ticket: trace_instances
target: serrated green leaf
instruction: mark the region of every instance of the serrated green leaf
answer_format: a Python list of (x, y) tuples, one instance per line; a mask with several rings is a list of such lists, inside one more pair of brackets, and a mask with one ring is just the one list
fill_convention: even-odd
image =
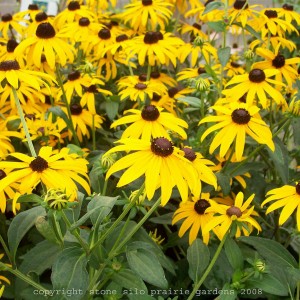
[(265, 238), (251, 236), (245, 237), (241, 237), (237, 240), (243, 241), (242, 242), (252, 246), (257, 250), (262, 257), (266, 259), (266, 261), (277, 266), (297, 268), (297, 263), (295, 259), (289, 252), (289, 251), (276, 241)]
[(239, 247), (235, 241), (232, 238), (228, 237), (225, 242), (224, 249), (225, 247), (225, 252), (230, 264), (233, 268), (233, 269), (237, 269), (241, 270), (243, 269), (244, 261), (242, 253)]
[(188, 249), (187, 252), (187, 259), (189, 263), (189, 275), (191, 279), (195, 282), (197, 282), (209, 263), (210, 257), (210, 253), (208, 248), (200, 239), (196, 239)]
[(209, 27), (216, 32), (224, 32), (226, 28), (226, 25), (224, 21), (217, 21), (215, 22), (207, 22), (208, 27)]
[(147, 293), (147, 288), (142, 279), (130, 269), (122, 269), (118, 272), (116, 272), (112, 275), (111, 279), (116, 283), (122, 287), (128, 289), (136, 289), (140, 291), (145, 291), (146, 295)]
[(138, 249), (140, 250), (126, 251), (126, 255), (128, 263), (131, 269), (137, 274), (145, 281), (157, 287), (162, 288), (168, 288), (168, 283), (165, 277), (163, 269), (161, 265), (158, 261), (156, 257), (151, 251), (144, 249)]
[(46, 214), (45, 210), (43, 207), (39, 206), (27, 210), (20, 213), (15, 216), (12, 221), (8, 229), (8, 243), (13, 259), (15, 258), (16, 252), (20, 242), (27, 232), (34, 226), (36, 219), (40, 216), (45, 216)]
[(39, 203), (43, 202), (43, 199), (39, 196), (35, 194), (31, 194), (27, 195), (22, 195), (18, 198), (17, 202), (20, 203)]
[(219, 48), (217, 52), (219, 60), (222, 66), (225, 67), (230, 58), (230, 56), (231, 48), (229, 47), (225, 47), (223, 48)]
[(217, 172), (219, 173), (216, 173), (218, 184), (221, 188), (224, 195), (225, 196), (229, 194), (231, 189), (230, 182), (230, 176), (227, 174), (221, 172)]
[(202, 16), (216, 9), (223, 7), (225, 5), (222, 2), (214, 1), (209, 3), (205, 6), (205, 9), (202, 14)]
[(107, 115), (108, 116), (110, 120), (114, 120), (114, 119), (118, 113), (119, 103), (115, 101), (108, 101), (105, 103), (105, 107)]
[[(53, 265), (52, 270), (51, 278), (53, 285), (53, 289), (62, 290), (62, 289), (69, 290), (75, 289), (76, 290), (82, 290), (82, 294), (73, 294), (72, 299), (78, 300), (85, 299), (85, 293), (88, 287), (89, 277), (88, 273), (86, 269), (87, 263), (87, 258), (85, 254), (82, 249), (74, 246), (75, 247), (66, 248), (59, 254), (56, 260)], [(61, 299), (69, 299), (69, 296), (65, 295), (59, 295)]]

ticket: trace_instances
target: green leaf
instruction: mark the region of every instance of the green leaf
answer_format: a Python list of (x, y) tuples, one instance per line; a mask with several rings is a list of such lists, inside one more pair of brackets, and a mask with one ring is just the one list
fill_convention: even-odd
[(216, 9), (223, 7), (225, 5), (221, 2), (215, 1), (208, 3), (205, 8), (205, 9), (202, 14), (202, 16)]
[(224, 195), (225, 196), (229, 194), (231, 189), (230, 182), (230, 176), (227, 174), (221, 172), (217, 172), (219, 173), (216, 173), (218, 183), (220, 186)]
[[(252, 170), (260, 170), (263, 168), (264, 164), (260, 162), (252, 162), (246, 163), (242, 165), (241, 164), (240, 162), (236, 162), (234, 163), (229, 163), (226, 170), (226, 173), (230, 174), (230, 176), (234, 177), (240, 175), (242, 175)], [(235, 168), (238, 166), (240, 165), (242, 166), (237, 169)]]
[(300, 281), (300, 270), (295, 268), (287, 268), (286, 270), (288, 274), (292, 276), (292, 278), (296, 280), (296, 281)]
[(114, 119), (118, 113), (119, 103), (115, 101), (108, 101), (105, 103), (105, 107), (107, 115), (108, 116), (110, 120), (114, 120)]
[(208, 266), (210, 258), (210, 253), (208, 248), (200, 239), (196, 239), (188, 249), (187, 252), (187, 259), (189, 263), (189, 275), (191, 279), (195, 282), (197, 282), (205, 269)]
[(53, 114), (60, 117), (64, 120), (67, 125), (68, 128), (72, 128), (71, 122), (68, 117), (66, 113), (60, 108), (62, 107), (57, 106), (53, 106), (48, 109), (48, 111), (52, 112)]
[(150, 218), (149, 221), (156, 224), (164, 224), (171, 225), (172, 223), (172, 218), (174, 214), (173, 211), (172, 213), (168, 213), (163, 215), (161, 215), (157, 217)]
[(219, 296), (214, 299), (216, 300), (233, 300), (237, 299), (237, 291), (233, 289), (232, 288), (229, 283), (227, 283), (222, 287), (221, 292), (222, 292)]
[(137, 274), (145, 281), (157, 287), (164, 288), (168, 288), (168, 283), (165, 276), (163, 269), (161, 265), (158, 261), (156, 256), (150, 251), (145, 249), (141, 249), (137, 250), (132, 250), (134, 251), (127, 250), (126, 255), (128, 263), (131, 269)]
[[(81, 248), (75, 247), (66, 248), (60, 253), (57, 259), (53, 265), (52, 270), (51, 278), (53, 285), (53, 289), (62, 290), (62, 289), (69, 290), (75, 289), (76, 290), (80, 290), (83, 292), (80, 294), (73, 294), (71, 298), (77, 300), (84, 299), (84, 295), (87, 289), (89, 280), (89, 276), (86, 268), (87, 262), (87, 258)], [(59, 295), (61, 299), (70, 299), (66, 294), (64, 295)]]
[[(246, 25), (244, 28), (253, 36), (257, 39), (261, 41), (262, 41), (260, 33), (253, 28), (247, 24)], [(237, 23), (235, 24), (239, 26), (242, 27), (242, 24), (241, 23)]]
[(225, 67), (230, 58), (230, 54), (231, 48), (229, 47), (225, 47), (223, 48), (219, 48), (218, 51), (217, 50), (219, 60), (222, 66)]
[(128, 289), (136, 289), (140, 291), (145, 291), (147, 294), (147, 288), (142, 279), (135, 274), (132, 270), (128, 269), (122, 269), (118, 272), (115, 272), (111, 278), (113, 281), (122, 287)]
[(242, 242), (252, 246), (256, 249), (263, 258), (272, 265), (286, 267), (292, 267), (297, 268), (297, 263), (294, 257), (290, 253), (287, 249), (277, 242), (276, 241), (264, 238), (252, 236), (245, 237), (241, 237), (237, 240), (243, 241)]
[(210, 27), (213, 31), (218, 32), (224, 32), (226, 28), (226, 25), (224, 21), (219, 21), (215, 22), (207, 22), (208, 27)]
[(225, 252), (230, 264), (233, 268), (234, 269), (238, 269), (242, 270), (243, 268), (244, 261), (242, 253), (239, 247), (235, 241), (232, 238), (228, 237), (225, 242)]
[(80, 156), (82, 156), (86, 153), (82, 150), (82, 148), (76, 145), (72, 144), (68, 144), (67, 147), (69, 150), (70, 148), (69, 152), (70, 154), (74, 153)]
[(53, 228), (45, 217), (46, 216), (41, 216), (36, 219), (35, 224), (36, 227), (39, 232), (44, 238), (50, 242), (59, 244), (59, 242)]
[(27, 210), (20, 213), (15, 216), (12, 221), (8, 229), (8, 243), (13, 259), (15, 258), (16, 252), (20, 242), (25, 235), (31, 228), (35, 223), (36, 219), (40, 216), (45, 216), (46, 214), (45, 210), (43, 207), (39, 206)]
[(274, 152), (267, 148), (270, 158), (273, 160), (275, 168), (276, 169), (284, 184), (287, 184), (289, 180), (289, 167), (288, 169), (289, 161), (288, 152), (285, 146), (281, 140), (275, 136), (274, 141), (275, 146), (275, 150)]
[(43, 199), (39, 196), (35, 194), (31, 194), (27, 195), (23, 195), (18, 198), (17, 202), (20, 203), (39, 203), (43, 202)]
[(286, 296), (288, 295), (288, 291), (287, 286), (285, 286), (282, 282), (272, 275), (270, 274), (265, 274), (262, 279), (253, 279), (247, 280), (247, 287), (252, 288), (258, 289), (262, 289), (265, 292), (269, 293), (273, 295), (282, 296)]
[[(293, 118), (292, 121), (293, 133), (294, 133), (293, 135), (294, 141), (296, 146), (299, 146), (300, 144), (300, 135), (298, 134), (300, 131), (300, 118)], [(299, 92), (300, 94), (300, 89)]]
[(194, 107), (199, 108), (201, 107), (201, 101), (200, 99), (196, 97), (191, 97), (188, 96), (184, 97), (178, 98), (178, 100), (188, 104)]

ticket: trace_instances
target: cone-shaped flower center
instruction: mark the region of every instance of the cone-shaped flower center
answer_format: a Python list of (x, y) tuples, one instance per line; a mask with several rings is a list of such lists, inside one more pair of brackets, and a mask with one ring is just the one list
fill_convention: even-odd
[(154, 92), (153, 95), (152, 100), (155, 101), (159, 101), (161, 99), (161, 95), (158, 94)]
[(236, 0), (233, 6), (234, 6), (235, 9), (238, 10), (242, 9), (244, 6), (245, 4), (245, 9), (249, 8), (248, 7), (248, 4), (245, 3), (248, 1), (242, 0)]
[(197, 71), (197, 72), (199, 75), (203, 74), (207, 73), (206, 72), (205, 68), (199, 67)]
[(92, 93), (96, 93), (97, 91), (97, 86), (96, 85), (92, 85), (87, 88), (87, 92)]
[(300, 194), (300, 182), (298, 182), (296, 186), (296, 191), (299, 196)]
[(242, 216), (242, 212), (241, 212), (240, 208), (239, 208), (235, 206), (231, 206), (231, 207), (227, 209), (226, 214), (231, 217), (232, 216), (236, 216), (238, 218)]
[(289, 11), (293, 11), (294, 9), (293, 5), (287, 4), (285, 4), (281, 7), (284, 9)]
[(151, 143), (151, 149), (153, 153), (159, 156), (166, 157), (172, 154), (174, 149), (173, 146), (172, 142), (165, 138), (161, 137), (157, 138), (154, 138)]
[(0, 63), (0, 71), (6, 71), (15, 70), (19, 70), (20, 68), (19, 63), (15, 60), (6, 60), (8, 61), (4, 61)]
[(144, 39), (144, 43), (147, 44), (154, 44), (158, 42), (159, 38), (156, 32), (150, 31), (146, 33)]
[(259, 83), (264, 81), (266, 77), (264, 71), (260, 69), (254, 69), (250, 71), (249, 75), (249, 79), (250, 81), (255, 83)]
[(29, 4), (28, 6), (28, 10), (38, 10), (39, 9), (37, 4)]
[(122, 42), (128, 40), (128, 36), (126, 34), (122, 34), (116, 37), (116, 42)]
[(202, 26), (198, 23), (193, 23), (193, 25), (192, 26), (197, 29), (200, 30), (202, 29)]
[(35, 114), (25, 114), (25, 116), (24, 117), (31, 120), (35, 120), (36, 119)]
[(6, 177), (6, 173), (4, 171), (0, 169), (0, 180)]
[(55, 37), (55, 31), (53, 27), (50, 23), (47, 22), (39, 24), (36, 30), (36, 36), (43, 39), (47, 39)]
[(153, 121), (157, 120), (160, 115), (159, 111), (156, 106), (152, 105), (148, 105), (144, 107), (141, 113), (142, 118), (147, 121)]
[(157, 36), (158, 40), (163, 40), (163, 35), (160, 31), (156, 31), (158, 32), (155, 32), (156, 36)]
[(140, 74), (138, 78), (140, 82), (141, 81), (143, 82), (147, 81), (147, 75), (145, 74)]
[(274, 10), (267, 10), (263, 13), (269, 18), (277, 18), (278, 16), (277, 12)]
[(194, 161), (196, 159), (196, 155), (194, 151), (191, 148), (185, 147), (181, 150), (183, 150), (185, 154), (184, 157), (191, 161)]
[(143, 83), (140, 82), (135, 85), (135, 89), (139, 90), (143, 90), (147, 88), (147, 85)]
[(72, 115), (80, 115), (82, 113), (82, 109), (83, 110), (81, 105), (79, 104), (75, 104), (77, 103), (73, 104), (70, 106), (70, 110)]
[(168, 94), (170, 98), (173, 98), (179, 91), (179, 89), (175, 87), (171, 87), (173, 88), (168, 89)]
[(69, 74), (68, 75), (68, 79), (69, 81), (73, 81), (79, 79), (80, 77), (80, 72), (76, 70), (77, 71), (72, 72)]
[(35, 18), (36, 22), (41, 22), (47, 20), (48, 16), (45, 12), (41, 12), (37, 14), (36, 14)]
[(79, 19), (79, 25), (83, 27), (89, 26), (90, 24), (90, 20), (88, 18), (84, 17), (83, 17)]
[(39, 173), (44, 171), (44, 170), (48, 168), (48, 162), (46, 160), (39, 156), (37, 156), (29, 165), (30, 168), (34, 171), (39, 172)]
[(232, 62), (230, 63), (231, 67), (235, 68), (239, 68), (241, 66), (239, 64), (235, 62)]
[(151, 0), (142, 0), (142, 5), (145, 6), (149, 6), (153, 4), (153, 1)]
[(285, 58), (284, 56), (279, 54), (279, 55), (276, 56), (272, 61), (272, 65), (277, 68), (280, 68), (284, 66), (285, 64)]
[(19, 45), (18, 44), (14, 39), (9, 39), (11, 40), (8, 40), (7, 44), (6, 48), (7, 46), (7, 52), (11, 53), (14, 52), (15, 48)]
[(160, 76), (160, 72), (156, 71), (152, 71), (154, 72), (151, 72), (150, 77), (154, 79), (158, 79)]
[(13, 20), (11, 19), (13, 19), (11, 14), (4, 14), (1, 18), (3, 22), (8, 22)]
[(232, 119), (232, 121), (236, 123), (237, 124), (243, 125), (248, 123), (250, 121), (251, 117), (249, 113), (246, 109), (241, 108), (233, 111), (231, 115)]
[(80, 3), (77, 1), (71, 1), (68, 5), (68, 10), (73, 11), (80, 9)]
[(194, 206), (194, 210), (199, 214), (201, 215), (204, 214), (206, 209), (211, 206), (209, 202), (207, 200), (201, 199), (197, 201)]
[(111, 33), (109, 29), (104, 28), (102, 29), (98, 32), (98, 37), (104, 40), (110, 39), (111, 35)]

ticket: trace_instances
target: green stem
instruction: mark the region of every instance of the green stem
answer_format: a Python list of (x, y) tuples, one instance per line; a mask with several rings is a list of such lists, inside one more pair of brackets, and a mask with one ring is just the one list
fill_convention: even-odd
[(87, 291), (93, 290), (94, 289), (98, 279), (106, 266), (106, 264), (105, 263), (100, 265), (99, 269), (97, 269), (92, 279), (89, 284)]
[(102, 243), (113, 231), (119, 224), (124, 218), (131, 209), (136, 203), (136, 201), (143, 192), (144, 190), (145, 185), (143, 184), (134, 198), (127, 206), (122, 213), (117, 219), (110, 227), (101, 237), (95, 244), (90, 247), (91, 252), (95, 247), (96, 247)]
[(51, 217), (49, 218), (51, 221), (53, 229), (57, 239), (59, 242), (61, 248), (63, 249), (64, 247), (63, 237), (58, 222), (55, 217), (55, 215), (51, 215)]
[(0, 242), (11, 264), (12, 263), (13, 263), (12, 257), (8, 248), (3, 238), (2, 237), (1, 233), (0, 235)]
[(161, 202), (161, 198), (159, 198), (154, 204), (144, 217), (141, 220), (132, 230), (124, 239), (113, 252), (110, 252), (108, 256), (108, 259), (111, 259), (119, 254), (119, 252), (131, 238), (140, 228), (152, 214), (157, 208), (160, 204)]
[(14, 96), (15, 102), (18, 112), (19, 116), (21, 120), (22, 124), (25, 134), (29, 148), (32, 157), (37, 157), (37, 155), (34, 148), (29, 132), (27, 125), (21, 105), (20, 101), (17, 94), (16, 90), (12, 87), (13, 94)]
[(68, 117), (70, 121), (70, 129), (71, 131), (76, 145), (80, 147), (80, 144), (75, 130), (72, 118), (72, 116), (69, 103), (68, 102), (63, 84), (62, 78), (60, 72), (59, 67), (57, 64), (56, 70), (57, 78), (60, 89), (61, 87), (62, 95), (62, 99), (67, 109)]
[(147, 79), (145, 80), (149, 81), (150, 79), (151, 70), (151, 66), (152, 65), (148, 64), (147, 71)]
[(22, 280), (39, 290), (41, 290), (47, 292), (48, 290), (39, 284), (34, 281), (29, 277), (20, 272), (19, 270), (11, 268), (11, 267), (1, 262), (0, 263), (0, 268), (5, 271), (7, 271), (13, 274)]
[(103, 189), (101, 195), (104, 196), (105, 196), (107, 188), (108, 181), (106, 179), (104, 182)]
[(72, 235), (74, 235), (88, 256), (90, 252), (88, 245), (83, 241), (83, 240), (77, 230), (78, 229), (70, 230), (71, 224), (66, 215), (65, 214), (65, 213), (62, 209), (61, 214), (62, 212), (62, 217)]
[(199, 289), (206, 278), (215, 264), (220, 254), (227, 237), (229, 232), (229, 229), (224, 236), (215, 253), (209, 265), (204, 273), (198, 282), (198, 283), (195, 284), (192, 292), (189, 296), (187, 300), (191, 300), (195, 298), (194, 297), (198, 289)]

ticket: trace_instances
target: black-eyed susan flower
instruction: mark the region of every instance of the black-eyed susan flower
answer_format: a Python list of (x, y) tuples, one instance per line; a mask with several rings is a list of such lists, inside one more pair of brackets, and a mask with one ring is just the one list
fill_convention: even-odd
[(271, 201), (275, 201), (267, 208), (266, 213), (267, 215), (271, 212), (280, 208), (283, 208), (280, 214), (279, 221), (280, 226), (284, 224), (293, 213), (297, 209), (296, 216), (297, 227), (300, 231), (300, 184), (298, 181), (295, 186), (289, 185), (285, 185), (279, 188), (273, 189), (266, 193), (267, 198), (262, 202), (262, 206), (264, 206)]
[(160, 136), (170, 139), (168, 131), (172, 131), (178, 134), (182, 138), (186, 140), (187, 136), (183, 128), (187, 128), (188, 124), (183, 120), (174, 116), (174, 115), (167, 112), (164, 112), (162, 108), (151, 105), (146, 105), (142, 110), (132, 109), (125, 111), (127, 115), (113, 122), (110, 128), (114, 128), (121, 125), (131, 123), (125, 130), (122, 135), (121, 139), (128, 138), (133, 138), (137, 139), (141, 137), (146, 140), (150, 142), (151, 137), (155, 137)]
[(205, 40), (209, 39), (208, 38), (207, 34), (202, 30), (202, 25), (196, 22), (192, 24), (184, 23), (180, 26), (179, 30), (181, 33), (182, 34), (189, 33), (191, 38), (198, 36), (202, 37)]
[(245, 144), (246, 134), (250, 136), (259, 143), (267, 145), (273, 152), (275, 148), (272, 138), (272, 133), (270, 129), (262, 119), (255, 116), (259, 111), (260, 109), (256, 106), (245, 103), (232, 103), (228, 106), (215, 106), (211, 107), (220, 114), (216, 116), (210, 116), (206, 117), (199, 122), (199, 125), (208, 122), (216, 122), (218, 123), (208, 128), (202, 135), (201, 140), (202, 141), (213, 131), (221, 129), (215, 136), (210, 146), (210, 153), (214, 152), (216, 148), (220, 146), (220, 156), (224, 157), (231, 145), (235, 142), (235, 153), (237, 161), (241, 161), (243, 155)]
[(30, 65), (34, 65), (39, 68), (41, 65), (41, 61), (42, 55), (45, 55), (47, 61), (52, 70), (55, 68), (55, 64), (59, 62), (63, 67), (68, 61), (73, 63), (74, 55), (74, 51), (73, 47), (57, 35), (55, 30), (53, 26), (48, 22), (43, 22), (37, 26), (35, 36), (29, 37), (22, 41), (15, 50), (15, 54), (20, 58), (26, 52), (27, 63)]
[(49, 16), (44, 12), (41, 12), (37, 13), (32, 21), (32, 23), (31, 21), (26, 29), (26, 37), (33, 36), (37, 33), (36, 32), (38, 25), (44, 22), (48, 22), (52, 24), (53, 26), (53, 16)]
[[(263, 108), (267, 107), (267, 95), (269, 95), (277, 104), (281, 104), (285, 102), (283, 95), (276, 89), (270, 84), (275, 84), (277, 88), (285, 85), (283, 83), (270, 78), (277, 74), (281, 71), (274, 69), (267, 69), (263, 70), (254, 68), (248, 73), (240, 75), (237, 75), (230, 80), (226, 85), (226, 89), (222, 91), (223, 94), (230, 97), (234, 97), (238, 99), (242, 97), (247, 92), (246, 102), (251, 105), (255, 99), (256, 95)], [(233, 87), (228, 87), (234, 84), (238, 84)]]
[(227, 72), (227, 76), (231, 78), (236, 75), (244, 74), (245, 73), (245, 69), (243, 68), (242, 64), (239, 63), (233, 60), (230, 60), (226, 65), (223, 70)]
[[(12, 60), (16, 60), (16, 56), (14, 52), (15, 48), (18, 46), (18, 42), (14, 39), (11, 39), (2, 41), (6, 43), (5, 51), (1, 52), (0, 53), (0, 61)], [(20, 60), (20, 63), (22, 63), (22, 60)]]
[(132, 28), (136, 31), (142, 31), (146, 29), (148, 24), (150, 30), (155, 30), (159, 26), (164, 31), (165, 27), (172, 15), (172, 11), (170, 10), (173, 6), (173, 5), (162, 0), (139, 0), (132, 3), (125, 5), (124, 12), (116, 16), (121, 18), (125, 24), (129, 23)]
[(19, 132), (8, 130), (7, 131), (6, 122), (2, 121), (0, 123), (0, 159), (5, 157), (8, 153), (13, 152), (14, 152), (14, 148), (12, 144), (11, 143), (10, 137), (14, 137), (21, 138), (22, 136)]
[(298, 24), (296, 25), (300, 25), (300, 16), (298, 12), (294, 10), (294, 6), (290, 4), (286, 3), (284, 4), (283, 4), (282, 8), (275, 8), (278, 13), (278, 17), (283, 19), (289, 23), (291, 23), (294, 21)]
[(12, 33), (13, 32), (11, 29), (15, 30), (21, 36), (25, 28), (24, 23), (23, 21), (23, 25), (21, 24), (20, 19), (16, 18), (16, 16), (8, 13), (1, 16), (0, 27), (0, 31), (3, 37), (8, 40), (9, 39), (14, 37)]
[(156, 71), (154, 71), (150, 73), (150, 81), (158, 83), (161, 83), (168, 87), (173, 87), (177, 85), (177, 83), (175, 79), (174, 79), (170, 76), (162, 72)]
[(298, 76), (297, 66), (300, 62), (300, 57), (289, 58), (285, 58), (285, 56), (279, 52), (280, 47), (280, 43), (273, 52), (267, 49), (261, 48), (256, 48), (256, 54), (257, 54), (265, 59), (265, 61), (258, 62), (253, 65), (253, 68), (262, 69), (262, 70), (267, 69), (276, 69), (280, 71), (274, 76), (276, 81), (282, 82), (284, 78), (288, 86), (290, 89)]
[[(186, 68), (177, 73), (177, 80), (180, 81), (192, 79), (200, 76), (203, 74), (206, 76), (208, 76), (207, 71), (206, 73), (205, 65), (201, 64), (198, 67), (194, 68)], [(211, 65), (212, 70), (217, 74), (220, 74), (220, 64), (216, 64), (212, 66)]]
[(0, 191), (2, 191), (12, 184), (16, 183), (20, 183), (19, 188), (20, 194), (29, 193), (41, 182), (48, 188), (59, 188), (66, 189), (67, 194), (73, 194), (77, 189), (75, 182), (82, 186), (87, 193), (90, 193), (90, 188), (87, 177), (87, 166), (88, 162), (74, 154), (69, 154), (69, 148), (64, 148), (57, 153), (53, 151), (51, 147), (45, 146), (41, 148), (37, 157), (31, 157), (19, 152), (9, 154), (19, 162), (13, 161), (0, 161), (0, 169), (9, 169), (12, 171), (0, 180)]
[(241, 236), (242, 232), (246, 237), (252, 232), (253, 228), (256, 228), (258, 232), (262, 230), (260, 224), (252, 217), (258, 215), (254, 210), (254, 205), (248, 208), (253, 200), (255, 195), (253, 193), (244, 203), (244, 194), (240, 191), (235, 198), (233, 205), (229, 206), (211, 202), (211, 206), (207, 208), (207, 212), (213, 212), (214, 214), (213, 218), (206, 224), (202, 230), (203, 234), (213, 230), (220, 240), (222, 240), (224, 236), (228, 231), (234, 222), (236, 225), (236, 232), (235, 236), (237, 237)]
[(176, 186), (178, 189), (183, 202), (188, 200), (189, 188), (193, 194), (199, 194), (199, 186), (197, 173), (191, 162), (184, 157), (182, 151), (175, 147), (171, 141), (162, 137), (155, 137), (151, 141), (127, 138), (118, 141), (121, 145), (115, 147), (109, 150), (105, 155), (120, 151), (136, 151), (126, 155), (116, 162), (107, 172), (106, 180), (114, 173), (127, 168), (120, 178), (117, 186), (121, 187), (130, 183), (145, 174), (145, 187), (148, 199), (151, 200), (156, 189), (161, 188), (161, 205), (166, 205), (171, 196), (173, 187)]
[(15, 13), (15, 15), (16, 19), (21, 20), (23, 19), (28, 20), (29, 17), (29, 20), (34, 20), (35, 16), (42, 11), (37, 4), (32, 4), (34, 3), (30, 4), (29, 3), (27, 10), (22, 11)]
[(195, 197), (191, 200), (184, 203), (180, 203), (180, 207), (175, 211), (172, 221), (172, 225), (173, 225), (183, 219), (185, 219), (181, 225), (178, 235), (181, 237), (190, 229), (189, 236), (189, 244), (191, 245), (198, 235), (200, 230), (201, 231), (203, 242), (206, 244), (208, 244), (210, 237), (210, 231), (203, 233), (203, 228), (207, 223), (213, 219), (214, 212), (206, 212), (206, 209), (211, 206), (211, 202), (215, 202), (210, 199), (210, 193), (201, 193), (201, 198), (199, 199)]

